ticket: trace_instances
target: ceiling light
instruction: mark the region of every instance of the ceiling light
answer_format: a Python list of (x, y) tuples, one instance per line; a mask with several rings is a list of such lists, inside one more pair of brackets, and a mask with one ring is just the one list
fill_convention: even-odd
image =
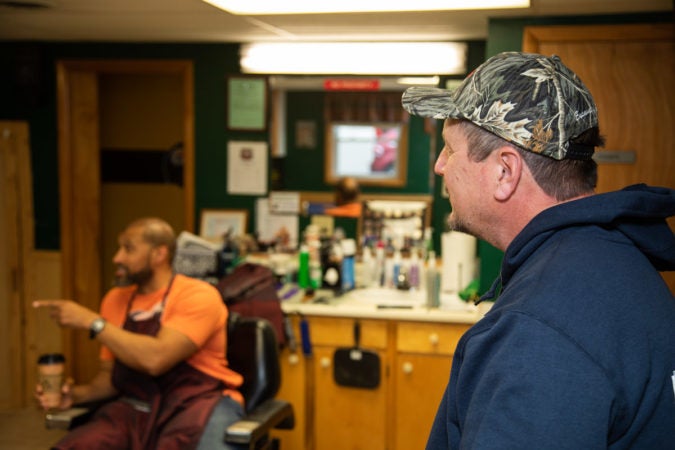
[(322, 43), (294, 42), (292, 43), (255, 43), (242, 45), (240, 59), (241, 70), (245, 73), (274, 74), (341, 74), (364, 75), (441, 75), (462, 74), (466, 73), (466, 44), (460, 43), (428, 42), (338, 42)]
[(440, 11), (447, 10), (490, 9), (525, 8), (530, 7), (530, 0), (416, 0), (342, 0), (338, 1), (318, 0), (296, 0), (290, 1), (268, 0), (202, 0), (233, 14), (242, 15), (304, 14), (331, 13), (376, 12)]
[(402, 77), (397, 79), (396, 82), (397, 84), (418, 86), (419, 85), (426, 85), (435, 86), (439, 84), (440, 78), (439, 76), (431, 76), (427, 77)]

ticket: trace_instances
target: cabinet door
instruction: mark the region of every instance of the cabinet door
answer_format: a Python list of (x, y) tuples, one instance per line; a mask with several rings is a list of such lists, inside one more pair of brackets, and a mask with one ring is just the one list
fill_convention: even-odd
[(453, 355), (458, 341), (468, 329), (470, 325), (429, 323), (399, 322), (397, 326), (396, 341), (396, 354), (393, 372), (395, 389), (394, 435), (395, 449), (403, 450), (424, 447), (439, 404), (448, 382)]
[[(306, 372), (309, 362), (299, 349), (292, 353), (288, 348), (284, 348), (280, 355), (281, 371), (281, 385), (276, 397), (290, 402), (294, 411), (294, 428), (290, 430), (272, 430), (272, 437), (280, 439), (280, 448), (302, 450), (307, 448), (307, 412), (307, 392), (308, 386)], [(294, 317), (293, 324), (295, 335), (299, 335), (297, 331), (297, 321)]]
[(382, 351), (376, 351), (381, 359), (381, 383), (377, 389), (366, 389), (338, 386), (333, 379), (333, 355), (336, 347), (318, 346), (314, 348), (315, 380), (314, 399), (314, 433), (315, 450), (352, 449), (377, 450), (386, 448), (386, 430), (387, 414), (386, 401), (387, 397), (386, 366), (386, 354)]
[(394, 428), (395, 450), (420, 449), (424, 448), (439, 404), (449, 378), (452, 356), (444, 355), (430, 355), (401, 353), (397, 355), (394, 368), (396, 405), (395, 410), (395, 424)]

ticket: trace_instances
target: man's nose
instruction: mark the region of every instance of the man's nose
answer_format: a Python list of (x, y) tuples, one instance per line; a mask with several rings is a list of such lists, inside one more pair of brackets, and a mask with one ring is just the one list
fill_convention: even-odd
[(435, 163), (434, 166), (434, 173), (437, 175), (441, 176), (444, 174), (444, 170), (445, 160), (443, 157), (443, 152), (441, 152), (437, 158)]

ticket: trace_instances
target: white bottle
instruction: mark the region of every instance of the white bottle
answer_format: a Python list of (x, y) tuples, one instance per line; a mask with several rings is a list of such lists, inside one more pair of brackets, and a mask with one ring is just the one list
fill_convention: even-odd
[(437, 308), (440, 304), (440, 273), (437, 267), (435, 253), (433, 250), (429, 252), (429, 257), (426, 272), (426, 303), (428, 308)]
[(376, 269), (374, 274), (375, 280), (375, 285), (385, 287), (385, 251), (384, 246), (380, 244), (376, 247), (375, 262)]
[(357, 287), (363, 287), (367, 288), (376, 286), (379, 284), (377, 278), (376, 262), (373, 257), (371, 249), (367, 246), (363, 248), (360, 266), (357, 262), (357, 268), (360, 268), (360, 272), (358, 269), (356, 279)]

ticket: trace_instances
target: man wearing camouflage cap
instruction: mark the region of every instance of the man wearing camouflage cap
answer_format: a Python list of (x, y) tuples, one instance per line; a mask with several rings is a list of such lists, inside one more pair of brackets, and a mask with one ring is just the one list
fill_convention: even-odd
[(675, 299), (657, 271), (675, 270), (675, 238), (665, 219), (675, 214), (675, 190), (637, 185), (612, 193), (594, 194), (598, 170), (592, 158), (595, 147), (601, 146), (596, 105), (586, 86), (556, 57), (510, 52), (489, 59), (465, 79), (455, 92), (433, 88), (410, 88), (403, 94), (402, 105), (411, 114), (445, 120), (443, 132), (444, 146), (433, 170), (444, 178), (452, 209), (448, 222), (452, 229), (470, 233), (505, 251), (500, 277), (484, 297), (496, 300), (491, 310), (462, 337), (456, 350), (450, 378), (427, 443), (427, 448), (480, 449), (666, 449), (675, 443)]

